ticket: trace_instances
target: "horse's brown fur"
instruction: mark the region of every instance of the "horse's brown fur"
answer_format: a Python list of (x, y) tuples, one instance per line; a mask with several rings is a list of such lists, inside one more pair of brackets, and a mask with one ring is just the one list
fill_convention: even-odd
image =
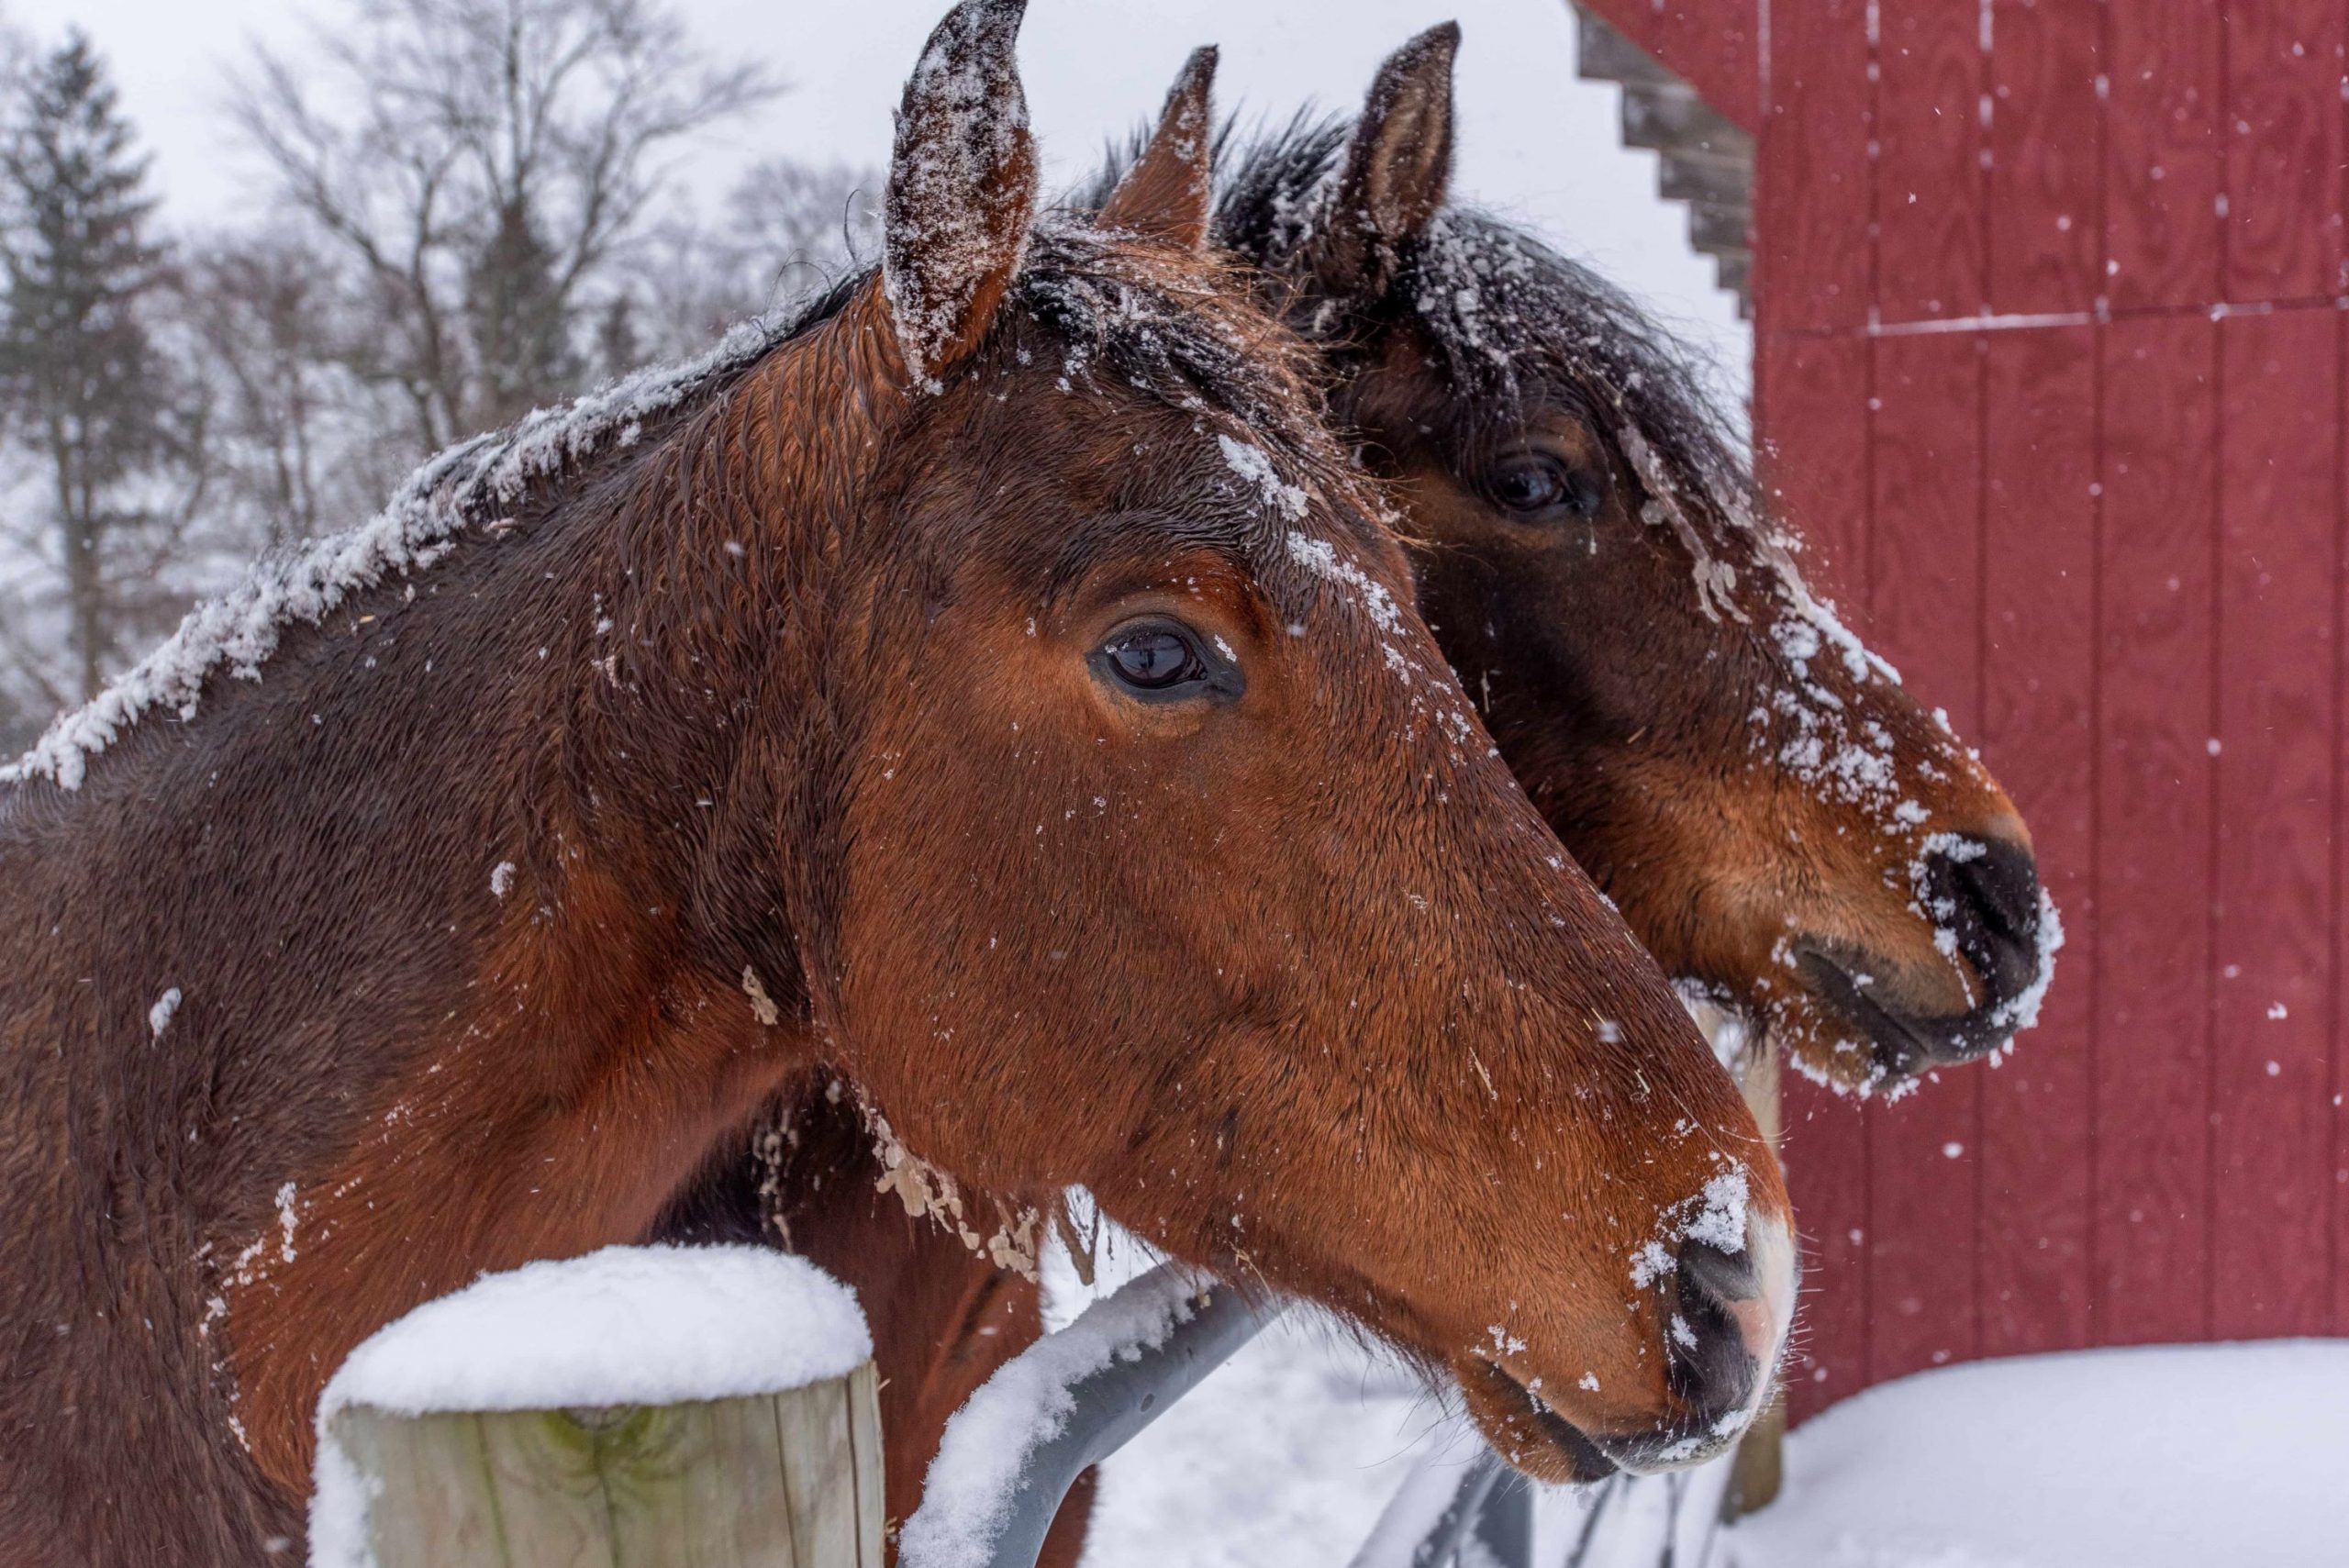
[[(340, 1356), (384, 1319), (484, 1270), (638, 1237), (758, 1107), (829, 1066), (928, 1162), (1011, 1201), (1085, 1184), (1115, 1218), (1174, 1252), (1320, 1302), (1459, 1375), (1495, 1440), (1536, 1473), (1571, 1473), (1593, 1438), (1628, 1451), (1714, 1426), (1677, 1377), (1666, 1290), (1631, 1290), (1627, 1265), (1731, 1165), (1748, 1172), (1756, 1233), (1784, 1234), (1785, 1192), (1749, 1118), (1657, 973), (1513, 785), (1409, 604), (1402, 554), (1319, 423), (1303, 351), (1227, 273), (1180, 247), (987, 218), (948, 258), (924, 256), (921, 221), (893, 225), (888, 272), (668, 414), (473, 514), (446, 559), (286, 632), (255, 685), (216, 671), (186, 723), (150, 710), (79, 781), (17, 784), (0, 801), (0, 1198), (19, 1226), (0, 1284), (9, 1357), (0, 1401), (0, 1558), (13, 1563), (229, 1564), (299, 1549), (310, 1408)], [(968, 0), (933, 40), (970, 69), (916, 74), (900, 148), (921, 143), (924, 83), (982, 83), (951, 139), (996, 161), (930, 163), (923, 200), (951, 201), (958, 168), (987, 215), (1029, 169), (1001, 0)], [(1153, 705), (1113, 687), (1097, 661), (1137, 615), (1190, 625), (1232, 677), (1213, 694)]]

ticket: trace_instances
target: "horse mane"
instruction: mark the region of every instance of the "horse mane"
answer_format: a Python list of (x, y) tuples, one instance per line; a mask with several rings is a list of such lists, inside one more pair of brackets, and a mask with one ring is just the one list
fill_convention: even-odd
[[(1381, 299), (1341, 303), (1313, 297), (1300, 260), (1353, 131), (1351, 119), (1303, 110), (1282, 125), (1243, 132), (1228, 117), (1214, 140), (1219, 195), (1213, 232), (1217, 242), (1288, 286), (1286, 313), (1310, 336), (1343, 353), (1375, 330), (1409, 318), (1424, 331), (1453, 384), (1496, 397), (1502, 409), (1517, 407), (1529, 382), (1570, 388), (1619, 446), (1653, 497), (1671, 509), (1697, 512), (1703, 529), (1719, 538), (1742, 534), (1776, 557), (1792, 543), (1765, 515), (1742, 438), (1704, 384), (1705, 358), (1592, 268), (1555, 251), (1523, 226), (1455, 205), (1446, 206), (1419, 242), (1404, 248), (1395, 282)], [(1139, 152), (1140, 137), (1112, 150), (1072, 205), (1097, 209)]]
[[(796, 310), (771, 312), (735, 325), (711, 350), (674, 364), (640, 369), (570, 401), (447, 448), (414, 470), (378, 515), (360, 526), (262, 556), (229, 591), (197, 605), (166, 640), (83, 706), (64, 712), (18, 761), (0, 767), (0, 786), (45, 777), (69, 792), (83, 783), (90, 762), (156, 708), (193, 719), (206, 681), (220, 673), (254, 682), (290, 626), (317, 623), (351, 597), (395, 576), (411, 577), (447, 557), (469, 535), (495, 537), (501, 524), (596, 461), (650, 450), (720, 399), (772, 352), (837, 318), (878, 270), (870, 265), (852, 272)], [(1169, 269), (1144, 248), (1056, 214), (1039, 223), (1007, 302), (1064, 344), (1067, 379), (1100, 373), (1185, 407), (1215, 406), (1308, 450), (1314, 444), (1298, 411), (1317, 400), (1300, 395), (1313, 372), (1304, 350), (1233, 302), (1246, 290), (1211, 265)]]

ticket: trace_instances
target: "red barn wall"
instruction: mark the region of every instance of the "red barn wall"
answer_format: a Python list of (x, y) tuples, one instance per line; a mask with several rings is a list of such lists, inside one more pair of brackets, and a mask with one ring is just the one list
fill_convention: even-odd
[(2349, 1332), (2349, 1051), (2343, 1045), (2343, 557), (2349, 277), (2343, 245), (2349, 5), (2321, 0), (1606, 0), (1594, 7), (1756, 128), (1756, 425), (1768, 475), (1847, 617), (1977, 744), (2029, 817), (2070, 938), (2041, 1026), (2005, 1066), (1952, 1071), (1899, 1103), (1856, 1107), (1798, 1082), (1789, 1090), (1787, 1152), (1808, 1248), (1808, 1333), (1791, 1380), (1797, 1418), (1870, 1384), (1951, 1361), (2090, 1345)]

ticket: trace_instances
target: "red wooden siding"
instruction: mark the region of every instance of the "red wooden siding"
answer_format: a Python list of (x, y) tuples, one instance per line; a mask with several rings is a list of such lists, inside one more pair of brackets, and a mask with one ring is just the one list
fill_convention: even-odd
[[(2059, 984), (2090, 984), (2096, 1019), (2087, 1044), (2095, 1090), (2089, 1123), (2050, 1135), (2087, 1138), (2096, 1172), (2090, 1215), (2090, 1331), (2098, 1343), (2189, 1340), (2203, 1337), (2209, 1239), (2208, 1108), (2212, 822), (2213, 648), (2210, 564), (2217, 526), (2215, 327), (2195, 317), (2122, 319), (2100, 330), (2101, 513), (2097, 566), (2097, 721), (2091, 755), (2099, 773), (2093, 867), (2097, 947), (2088, 975), (2062, 974)], [(2046, 1034), (2024, 1046), (2030, 1053), (2080, 1049), (2082, 1043)]]
[[(1855, 329), (1868, 320), (1874, 278), (1873, 193), (1869, 150), (1876, 94), (1870, 79), (1869, 0), (1812, 0), (1773, 16), (1768, 128), (1764, 133), (1781, 173), (1755, 187), (1755, 274), (1768, 280), (1781, 329)], [(1637, 3), (1598, 7), (1610, 16)]]
[(1855, 1106), (1798, 1081), (1789, 1084), (1787, 1155), (1809, 1269), (1796, 1415), (1877, 1381), (1950, 1360), (2098, 1344), (2349, 1331), (2348, 922), (2343, 528), (2349, 515), (2349, 251), (2343, 203), (2349, 182), (2349, 6), (2328, 0), (1604, 0), (1594, 7), (1760, 131), (1756, 192), (1756, 429), (1769, 485), (1811, 541), (1810, 570), (1927, 700), (1976, 741), (2028, 816), (2070, 938), (2039, 1028), (2005, 1065), (1951, 1071), (1899, 1104)]
[[(2097, 373), (2092, 329), (2076, 326), (2038, 333), (1988, 334), (1986, 365), (1982, 712), (1974, 733), (2016, 796), (2031, 803), (2031, 826), (2051, 891), (2070, 924), (2062, 985), (2051, 991), (2042, 1009), (2045, 1037), (2087, 1043), (2097, 935), (2093, 914), (2095, 650)], [(2084, 1130), (2090, 1118), (2089, 1052), (2084, 1049), (2040, 1050), (2033, 1047), (1976, 1079), (1981, 1100), (1977, 1351), (1993, 1355), (2086, 1344), (2091, 1153), (2084, 1133), (2049, 1137), (2050, 1127)]]

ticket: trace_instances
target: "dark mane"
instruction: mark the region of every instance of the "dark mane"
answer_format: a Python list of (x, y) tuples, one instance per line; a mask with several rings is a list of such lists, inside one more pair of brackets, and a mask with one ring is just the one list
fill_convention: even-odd
[[(1441, 355), (1445, 376), (1488, 408), (1513, 409), (1531, 387), (1542, 386), (1582, 401), (1652, 490), (1663, 485), (1715, 529), (1751, 530), (1761, 512), (1749, 462), (1733, 425), (1704, 388), (1702, 356), (1591, 268), (1555, 252), (1522, 226), (1455, 206), (1440, 214), (1425, 241), (1407, 248), (1392, 287), (1379, 299), (1342, 301), (1317, 296), (1305, 261), (1326, 185), (1333, 179), (1353, 128), (1348, 119), (1302, 112), (1280, 127), (1243, 133), (1228, 118), (1218, 136), (1216, 239), (1228, 250), (1286, 284), (1285, 315), (1342, 364), (1351, 348), (1407, 322), (1418, 326)], [(1097, 208), (1132, 160), (1137, 142), (1112, 151), (1074, 204)]]
[[(0, 786), (40, 777), (76, 789), (90, 761), (155, 707), (192, 717), (208, 680), (220, 673), (254, 679), (289, 626), (317, 623), (359, 591), (418, 572), (524, 511), (544, 515), (562, 491), (623, 462), (633, 464), (716, 406), (772, 352), (836, 319), (875, 273), (870, 266), (848, 274), (797, 309), (741, 322), (707, 353), (677, 365), (645, 369), (438, 453), (414, 472), (378, 516), (357, 528), (275, 551), (258, 562), (235, 588), (194, 608), (169, 639), (83, 706), (61, 714), (32, 751), (0, 770)], [(1063, 353), (1067, 378), (1105, 377), (1179, 406), (1222, 410), (1303, 453), (1321, 444), (1299, 411), (1312, 402), (1297, 395), (1314, 369), (1301, 347), (1231, 302), (1231, 280), (1208, 263), (1170, 268), (1162, 254), (1068, 221), (1046, 221), (1032, 235), (1000, 332), (1015, 342), (1033, 338), (1029, 322)]]

